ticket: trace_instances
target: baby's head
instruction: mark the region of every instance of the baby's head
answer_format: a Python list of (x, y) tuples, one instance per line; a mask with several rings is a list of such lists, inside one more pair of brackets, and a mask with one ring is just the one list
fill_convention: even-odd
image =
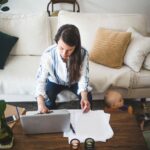
[(124, 105), (124, 101), (122, 95), (118, 92), (114, 90), (110, 90), (108, 91), (107, 91), (104, 97), (105, 103), (108, 108), (113, 108), (114, 109), (122, 107)]

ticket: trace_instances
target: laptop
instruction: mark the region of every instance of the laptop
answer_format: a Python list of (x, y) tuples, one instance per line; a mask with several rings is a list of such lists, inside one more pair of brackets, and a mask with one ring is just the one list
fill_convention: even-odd
[(37, 113), (39, 112), (37, 111), (30, 111), (26, 112), (26, 115), (21, 115), (20, 118), (21, 123), (23, 130), (25, 134), (36, 134), (47, 133), (51, 133), (64, 132), (69, 131), (70, 127), (70, 114), (67, 110), (63, 109), (59, 110), (52, 110), (52, 112), (44, 114)]

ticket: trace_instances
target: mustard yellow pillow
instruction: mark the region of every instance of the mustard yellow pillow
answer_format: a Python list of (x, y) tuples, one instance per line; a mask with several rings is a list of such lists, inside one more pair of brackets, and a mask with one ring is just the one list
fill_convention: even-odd
[(131, 33), (129, 32), (121, 32), (109, 29), (99, 28), (96, 33), (95, 41), (94, 42), (92, 48), (89, 53), (90, 55), (90, 60), (96, 63), (98, 63), (106, 66), (115, 68), (119, 68), (122, 66), (124, 58), (125, 53), (131, 38)]

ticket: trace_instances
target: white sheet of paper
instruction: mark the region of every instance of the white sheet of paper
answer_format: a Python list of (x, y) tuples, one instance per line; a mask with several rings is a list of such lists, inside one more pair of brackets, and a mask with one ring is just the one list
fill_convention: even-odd
[(87, 113), (83, 113), (82, 110), (67, 110), (70, 112), (71, 116), (71, 122), (73, 127), (74, 127), (76, 134), (75, 134), (70, 130), (69, 132), (65, 133), (64, 134), (65, 137), (68, 137), (69, 141), (69, 143), (71, 139), (76, 138), (80, 140), (80, 142), (84, 142), (86, 138), (90, 137), (94, 139), (96, 141), (100, 141), (105, 142), (105, 141), (113, 136), (113, 131), (109, 123), (110, 118), (110, 114), (104, 113), (104, 111), (102, 110), (90, 111)]

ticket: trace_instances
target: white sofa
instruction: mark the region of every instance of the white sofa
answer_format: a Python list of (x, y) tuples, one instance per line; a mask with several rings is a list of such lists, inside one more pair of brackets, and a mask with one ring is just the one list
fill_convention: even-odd
[[(30, 14), (18, 14), (0, 13), (0, 31), (4, 32), (11, 35), (19, 37), (19, 39), (13, 48), (10, 55), (7, 60), (4, 70), (0, 70), (0, 99), (4, 99), (9, 102), (16, 101), (35, 101), (34, 95), (35, 85), (35, 80), (36, 72), (38, 68), (41, 54), (49, 45), (53, 44), (53, 39), (58, 27), (63, 24), (67, 23), (76, 25), (79, 29), (81, 34), (82, 46), (89, 50), (91, 48), (96, 30), (100, 27), (115, 29), (122, 31), (126, 31), (129, 27), (133, 27), (145, 36), (147, 34), (147, 30), (145, 17), (139, 14), (119, 14), (77, 13), (66, 12), (62, 11), (58, 17), (48, 17), (46, 12), (42, 12)], [(104, 66), (90, 61), (90, 84), (93, 89), (92, 91), (93, 95), (93, 99), (103, 99), (103, 93), (110, 87), (116, 88), (116, 89), (121, 91), (124, 97), (129, 98), (145, 98), (150, 97), (150, 71), (145, 69), (141, 69), (140, 72), (135, 72), (126, 65), (119, 69), (115, 69)], [(74, 100), (75, 96), (67, 92), (62, 92), (58, 97), (58, 101)]]

